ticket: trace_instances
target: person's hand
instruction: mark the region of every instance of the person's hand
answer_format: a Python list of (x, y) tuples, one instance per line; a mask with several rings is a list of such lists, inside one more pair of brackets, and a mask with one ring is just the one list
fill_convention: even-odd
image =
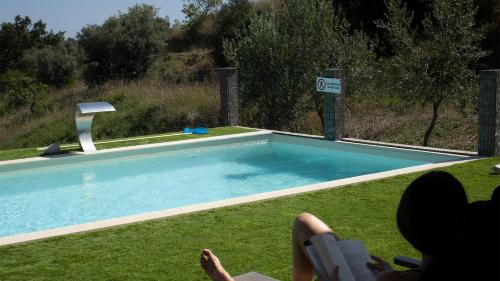
[(330, 277), (322, 275), (319, 275), (317, 281), (341, 281), (339, 275), (339, 266), (336, 266), (333, 271)]
[(367, 265), (370, 269), (375, 270), (373, 271), (381, 272), (389, 270), (392, 270), (392, 267), (385, 261), (381, 258), (376, 256), (371, 255), (371, 257), (373, 261), (368, 262)]

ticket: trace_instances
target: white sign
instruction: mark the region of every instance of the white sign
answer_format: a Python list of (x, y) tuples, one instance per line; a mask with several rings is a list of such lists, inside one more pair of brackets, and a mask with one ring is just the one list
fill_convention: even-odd
[(317, 77), (316, 80), (316, 90), (317, 92), (328, 93), (340, 94), (341, 92), (341, 80), (337, 78), (333, 78)]

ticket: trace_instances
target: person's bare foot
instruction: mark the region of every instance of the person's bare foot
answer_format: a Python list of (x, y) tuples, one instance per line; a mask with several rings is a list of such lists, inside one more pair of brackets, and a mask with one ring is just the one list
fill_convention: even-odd
[(206, 273), (212, 280), (217, 281), (234, 281), (231, 277), (225, 270), (221, 264), (218, 258), (208, 249), (203, 249), (200, 258), (200, 264)]

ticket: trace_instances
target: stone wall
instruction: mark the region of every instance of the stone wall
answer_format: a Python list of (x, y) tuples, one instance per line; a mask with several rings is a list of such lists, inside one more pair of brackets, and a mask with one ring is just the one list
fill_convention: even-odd
[(479, 114), (479, 126), (478, 149), (478, 156), (500, 156), (500, 75), (500, 70), (485, 70), (480, 72)]
[(224, 126), (235, 126), (239, 125), (239, 111), (238, 88), (238, 77), (236, 68), (219, 68), (220, 82), (220, 88), (221, 110), (221, 121)]

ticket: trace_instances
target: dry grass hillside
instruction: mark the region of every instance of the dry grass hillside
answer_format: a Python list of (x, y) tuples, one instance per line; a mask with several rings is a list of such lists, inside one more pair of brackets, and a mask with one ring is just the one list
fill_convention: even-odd
[(117, 81), (109, 82), (102, 86), (93, 88), (87, 86), (81, 81), (63, 89), (52, 89), (47, 96), (40, 97), (37, 101), (37, 113), (33, 113), (26, 107), (0, 116), (0, 148), (17, 148), (48, 145), (53, 142), (63, 143), (76, 141), (74, 118), (75, 103), (82, 102), (107, 101), (114, 105), (118, 112), (96, 115), (93, 127), (94, 139), (117, 138), (182, 130), (186, 126), (204, 126), (213, 127), (219, 125), (220, 105), (216, 72), (209, 49), (197, 49), (186, 52), (170, 53), (156, 59), (144, 78), (136, 81)]
[(220, 102), (216, 83), (209, 82), (186, 85), (166, 83), (140, 82), (125, 83), (109, 83), (98, 89), (90, 89), (83, 85), (79, 84), (67, 89), (53, 92), (47, 102), (47, 110), (34, 117), (28, 109), (19, 110), (13, 114), (0, 118), (0, 148), (16, 148), (48, 145), (53, 142), (64, 143), (77, 141), (74, 122), (74, 112), (75, 104), (79, 102), (107, 101), (115, 106), (117, 112), (96, 115), (93, 127), (94, 139), (101, 139), (125, 137), (174, 131), (178, 131), (187, 126), (203, 126), (214, 127), (219, 125)]
[[(430, 106), (416, 106), (397, 111), (384, 100), (368, 100), (348, 98), (347, 102), (346, 123), (346, 137), (384, 142), (417, 145), (422, 145), (424, 134), (432, 115), (432, 110)], [(442, 106), (437, 124), (430, 138), (429, 146), (434, 147), (471, 151), (477, 151), (478, 131), (478, 115), (473, 112), (463, 116), (451, 103)], [(322, 134), (321, 122), (316, 112), (310, 112), (302, 127), (304, 133), (315, 134)]]

